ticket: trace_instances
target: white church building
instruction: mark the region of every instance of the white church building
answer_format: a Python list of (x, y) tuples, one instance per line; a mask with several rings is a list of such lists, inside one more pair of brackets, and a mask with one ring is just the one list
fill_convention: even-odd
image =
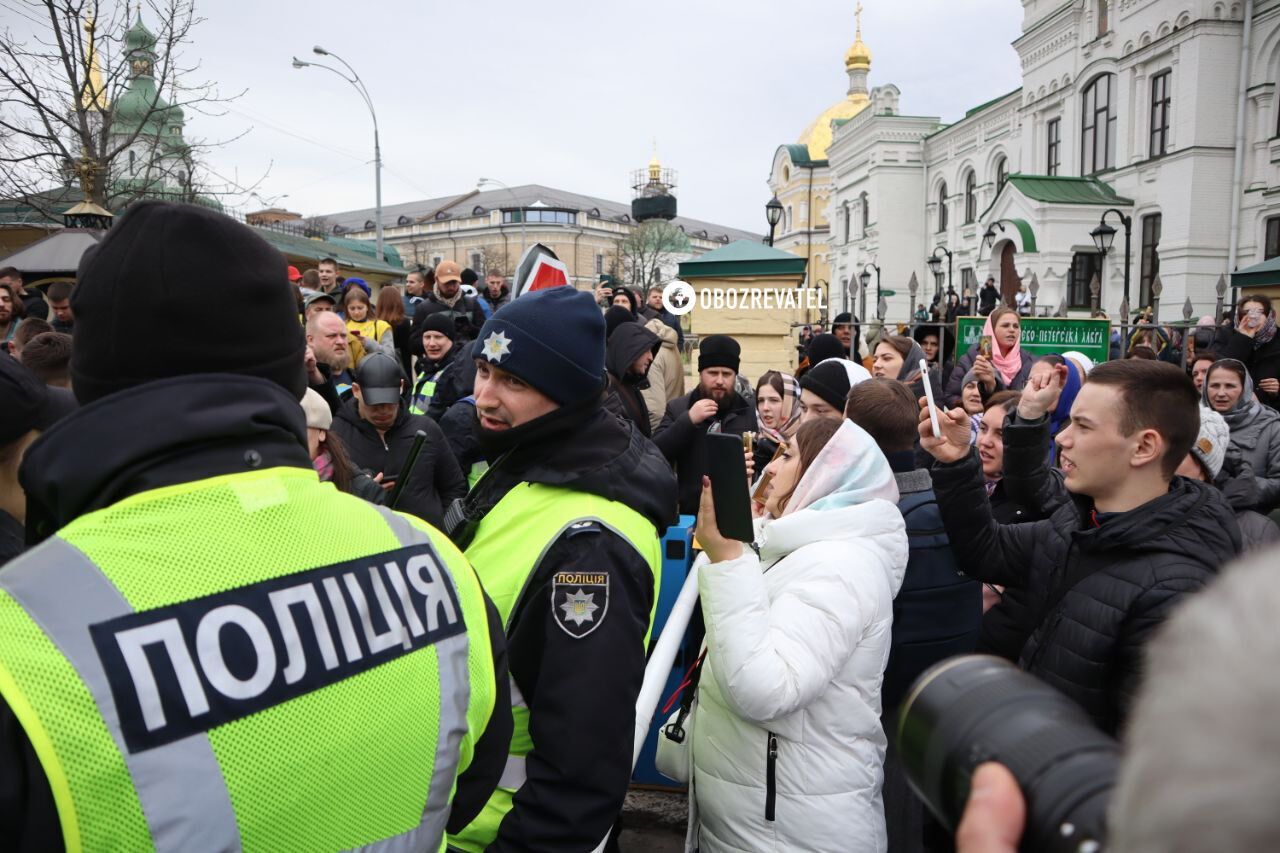
[[(853, 117), (834, 119), (826, 166), (827, 265), (833, 311), (847, 305), (857, 311), (860, 276), (870, 263), (879, 268), (890, 321), (904, 322), (914, 311), (906, 285), (914, 272), (921, 286), (915, 302), (928, 305), (938, 290), (973, 291), (990, 275), (1008, 298), (1035, 276), (1039, 314), (1065, 307), (1076, 317), (1091, 310), (1094, 301), (1116, 318), (1125, 297), (1125, 221), (1130, 225), (1129, 306), (1134, 311), (1151, 303), (1153, 282), (1160, 276), (1162, 318), (1176, 319), (1189, 297), (1196, 317), (1212, 312), (1220, 275), (1280, 254), (1280, 0), (1023, 0), (1023, 32), (1013, 44), (1022, 68), (1022, 87), (973, 108), (954, 124), (901, 114), (897, 86), (877, 86)], [(1099, 252), (1092, 232), (1104, 221), (1116, 231), (1109, 253)], [(875, 315), (877, 281), (872, 274), (866, 312)], [(936, 279), (926, 260), (932, 253), (940, 258)], [(1096, 298), (1090, 286), (1096, 274), (1100, 284)]]

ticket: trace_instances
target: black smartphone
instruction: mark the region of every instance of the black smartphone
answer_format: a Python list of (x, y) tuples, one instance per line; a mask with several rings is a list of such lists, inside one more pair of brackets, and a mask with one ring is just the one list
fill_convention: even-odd
[(710, 434), (706, 435), (708, 474), (711, 481), (713, 501), (719, 531), (723, 537), (744, 542), (752, 542), (754, 535), (743, 444), (740, 436), (731, 434)]

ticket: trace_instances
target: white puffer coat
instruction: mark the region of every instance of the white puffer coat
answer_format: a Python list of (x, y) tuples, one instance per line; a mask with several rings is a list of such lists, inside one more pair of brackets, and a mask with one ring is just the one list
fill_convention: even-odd
[[(884, 851), (887, 845), (881, 790), (886, 742), (879, 720), (881, 683), (890, 648), (893, 599), (902, 583), (908, 556), (907, 536), (889, 466), (868, 436), (848, 421), (829, 443), (856, 441), (859, 458), (848, 463), (846, 482), (822, 496), (809, 493), (806, 507), (760, 525), (760, 557), (748, 548), (739, 559), (703, 566), (698, 577), (708, 643), (694, 720), (689, 846), (704, 851)], [(792, 501), (796, 502), (810, 477), (806, 474)], [(849, 477), (862, 481), (850, 491)], [(810, 470), (824, 463), (821, 454)]]

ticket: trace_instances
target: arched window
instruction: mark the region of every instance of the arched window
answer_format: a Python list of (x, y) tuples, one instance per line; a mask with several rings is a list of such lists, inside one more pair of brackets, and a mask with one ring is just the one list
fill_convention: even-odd
[(867, 193), (863, 191), (859, 198), (860, 217), (862, 233), (865, 237), (870, 222), (869, 197)]
[(965, 224), (971, 224), (976, 220), (977, 212), (976, 185), (976, 173), (971, 170), (967, 175), (965, 182), (965, 209), (964, 220)]
[(131, 173), (136, 172), (136, 152), (130, 148), (129, 152), (129, 168)]
[(846, 244), (850, 242), (851, 236), (851, 210), (848, 202), (844, 202), (842, 206), (844, 237), (843, 242)]
[(998, 195), (1003, 189), (1008, 179), (1008, 164), (1007, 157), (1002, 157), (997, 161), (996, 172), (996, 194)]
[(1115, 167), (1116, 115), (1114, 105), (1115, 75), (1105, 74), (1094, 79), (1083, 91), (1082, 110), (1082, 175), (1088, 175)]
[(944, 181), (939, 188), (937, 200), (938, 206), (938, 232), (942, 232), (946, 231), (948, 222), (946, 202), (947, 198), (947, 186)]

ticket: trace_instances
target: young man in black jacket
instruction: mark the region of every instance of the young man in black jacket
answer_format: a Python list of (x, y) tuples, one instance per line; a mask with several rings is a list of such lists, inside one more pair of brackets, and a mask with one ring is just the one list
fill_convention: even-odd
[(426, 416), (409, 414), (402, 397), (405, 383), (399, 363), (391, 355), (375, 354), (365, 358), (357, 370), (353, 387), (355, 399), (348, 401), (333, 420), (332, 430), (342, 441), (353, 463), (370, 471), (381, 472), (383, 488), (392, 489), (407, 460), (418, 430), (425, 432), (427, 437), (401, 494), (396, 508), (414, 515), (435, 526), (441, 525), (445, 509), (453, 499), (466, 494), (466, 481), (438, 425)]
[(737, 434), (755, 430), (756, 413), (734, 389), (740, 358), (740, 345), (733, 338), (723, 335), (711, 335), (701, 341), (699, 349), (699, 385), (690, 393), (669, 402), (664, 416), (653, 436), (654, 442), (676, 470), (679, 487), (679, 505), (681, 514), (696, 515), (699, 508), (702, 478), (707, 472), (704, 436), (710, 431)]
[(409, 339), (409, 346), (411, 354), (421, 358), (424, 354), (422, 335), (425, 321), (427, 317), (437, 313), (446, 313), (454, 319), (457, 338), (461, 343), (474, 340), (485, 319), (483, 310), (475, 297), (467, 296), (461, 291), (462, 279), (462, 268), (454, 261), (444, 260), (435, 268), (435, 286), (415, 308)]
[(1240, 548), (1239, 531), (1230, 508), (1214, 488), (1173, 475), (1199, 433), (1198, 398), (1189, 379), (1174, 365), (1129, 359), (1095, 367), (1073, 404), (1070, 424), (1057, 435), (1060, 462), (1071, 498), (1043, 521), (1003, 526), (993, 520), (976, 455), (969, 446), (969, 416), (957, 409), (940, 413), (944, 437), (934, 439), (923, 400), (920, 427), (921, 443), (940, 463), (933, 468), (933, 479), (947, 533), (963, 572), (986, 582), (1025, 586), (1037, 626), (1021, 652), (1019, 665), (1078, 702), (1102, 730), (1113, 734), (1120, 730), (1141, 677), (1143, 647), (1155, 629), (1186, 595), (1199, 591)]

